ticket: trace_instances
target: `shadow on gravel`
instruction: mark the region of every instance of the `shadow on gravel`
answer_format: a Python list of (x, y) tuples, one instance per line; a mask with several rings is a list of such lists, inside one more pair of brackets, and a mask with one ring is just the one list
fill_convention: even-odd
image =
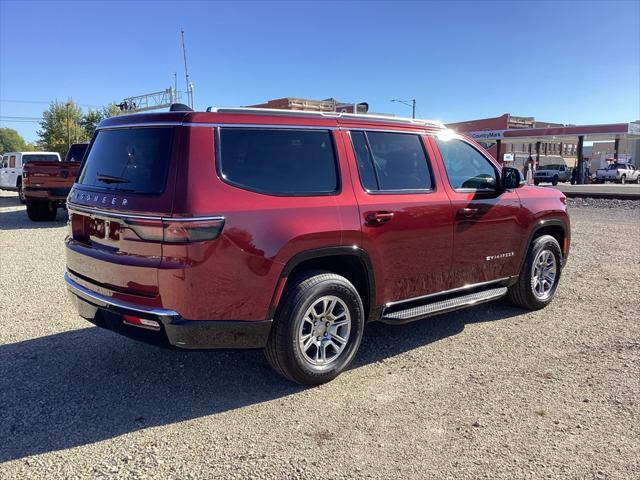
[(68, 219), (67, 211), (62, 209), (58, 210), (57, 218), (55, 221), (47, 222), (35, 222), (30, 220), (27, 215), (26, 208), (16, 211), (4, 212), (0, 212), (0, 230), (14, 230), (19, 229), (23, 230), (28, 229), (37, 229), (56, 228), (65, 226)]
[[(0, 463), (32, 455), (89, 444), (141, 429), (197, 418), (292, 395), (304, 389), (286, 381), (273, 372), (263, 359), (261, 351), (231, 351), (185, 352), (165, 350), (131, 340), (95, 327), (91, 327), (6, 345), (0, 345)], [(354, 369), (460, 333), (468, 323), (503, 319), (521, 314), (521, 310), (502, 304), (494, 304), (476, 309), (446, 315), (404, 326), (369, 325)]]
[(20, 206), (22, 205), (19, 200), (19, 198), (16, 193), (16, 195), (14, 196), (0, 196), (0, 207), (7, 207)]

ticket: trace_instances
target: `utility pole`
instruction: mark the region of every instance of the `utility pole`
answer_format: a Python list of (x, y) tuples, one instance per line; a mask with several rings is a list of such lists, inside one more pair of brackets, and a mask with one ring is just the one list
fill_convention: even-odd
[(66, 106), (66, 119), (67, 129), (68, 145), (68, 149), (70, 149), (71, 140), (70, 127), (70, 112), (69, 114), (70, 103), (71, 102), (67, 101)]
[(410, 100), (406, 100), (392, 99), (391, 102), (394, 102), (401, 103), (412, 108), (412, 118), (415, 119), (416, 117), (416, 100), (414, 99)]
[(181, 39), (182, 43), (183, 55), (186, 82), (188, 102), (189, 106), (193, 109), (193, 89), (191, 84), (190, 84), (188, 71), (187, 66), (186, 50), (184, 38), (184, 31), (185, 30), (181, 29)]

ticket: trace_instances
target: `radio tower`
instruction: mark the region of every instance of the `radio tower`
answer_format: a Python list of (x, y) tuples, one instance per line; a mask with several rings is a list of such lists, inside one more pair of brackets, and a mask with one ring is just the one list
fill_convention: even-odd
[(190, 83), (187, 65), (186, 49), (185, 45), (184, 36), (184, 31), (185, 30), (181, 29), (181, 38), (183, 54), (185, 72), (185, 76), (187, 89), (187, 93), (188, 105), (193, 109), (194, 104), (193, 91), (193, 85), (194, 84)]

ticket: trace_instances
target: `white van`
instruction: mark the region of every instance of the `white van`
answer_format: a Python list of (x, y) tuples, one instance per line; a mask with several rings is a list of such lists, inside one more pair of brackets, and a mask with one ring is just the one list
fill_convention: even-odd
[(9, 152), (2, 155), (0, 163), (0, 190), (7, 190), (18, 191), (21, 203), (24, 203), (24, 196), (22, 190), (22, 175), (24, 163), (31, 161), (61, 161), (59, 154), (56, 152)]

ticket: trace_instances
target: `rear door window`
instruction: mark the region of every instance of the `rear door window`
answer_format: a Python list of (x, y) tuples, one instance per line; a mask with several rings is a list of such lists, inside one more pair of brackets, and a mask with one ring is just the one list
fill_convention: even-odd
[(89, 150), (81, 173), (77, 182), (82, 185), (108, 190), (146, 194), (160, 194), (164, 191), (169, 168), (174, 131), (174, 127), (151, 127), (147, 128), (129, 128), (109, 130), (99, 130)]
[(351, 136), (362, 186), (369, 192), (401, 192), (427, 191), (433, 188), (432, 179), (426, 154), (419, 135), (408, 133), (396, 133), (369, 131), (352, 131)]
[(313, 195), (330, 194), (338, 191), (339, 186), (337, 166), (334, 147), (330, 130), (324, 130), (251, 128), (221, 127), (219, 133), (218, 173), (225, 182), (249, 190), (267, 194), (280, 195)]

